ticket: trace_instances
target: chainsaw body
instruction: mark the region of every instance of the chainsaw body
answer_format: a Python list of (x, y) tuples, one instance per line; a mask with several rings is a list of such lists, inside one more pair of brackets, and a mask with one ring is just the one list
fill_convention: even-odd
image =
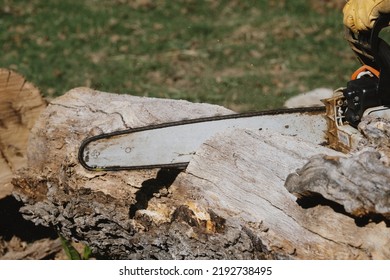
[(390, 19), (390, 15), (381, 15), (378, 19), (372, 30), (357, 35), (347, 29), (345, 35), (357, 57), (363, 65), (352, 75), (351, 80), (347, 83), (347, 87), (336, 90), (331, 98), (323, 100), (326, 107), (327, 131), (327, 136), (330, 147), (343, 152), (348, 152), (357, 145), (362, 136), (357, 129), (362, 118), (369, 115), (390, 119), (390, 46), (383, 40), (379, 36), (380, 31), (389, 25)]

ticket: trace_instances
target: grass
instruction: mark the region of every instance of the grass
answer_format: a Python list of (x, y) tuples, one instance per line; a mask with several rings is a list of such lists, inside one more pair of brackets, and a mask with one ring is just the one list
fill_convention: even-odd
[[(60, 234), (59, 235), (59, 236), (63, 250), (64, 250), (65, 254), (69, 260), (89, 260), (91, 257), (92, 252), (90, 248), (87, 246), (83, 246), (82, 253), (81, 253), (73, 246), (72, 242), (71, 242), (65, 238)], [(79, 242), (78, 246), (79, 248), (81, 244)]]
[(256, 110), (280, 107), (286, 99), (294, 95), (319, 87), (337, 88), (346, 84), (351, 73), (358, 64), (344, 39), (341, 10), (330, 5), (333, 1), (296, 0), (292, 1), (238, 0), (87, 0), (83, 1), (69, 0), (60, 1), (50, 0), (0, 0), (0, 39), (1, 45), (0, 67), (15, 69), (38, 86), (44, 95), (50, 98), (58, 96), (75, 87), (85, 86), (104, 91), (154, 97), (182, 99), (219, 104), (238, 111)]

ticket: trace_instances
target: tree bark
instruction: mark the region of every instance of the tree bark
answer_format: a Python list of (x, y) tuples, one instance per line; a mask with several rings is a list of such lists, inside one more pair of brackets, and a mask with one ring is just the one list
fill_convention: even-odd
[(22, 209), (25, 218), (39, 224), (56, 227), (64, 236), (89, 245), (95, 253), (104, 258), (122, 259), (382, 259), (390, 257), (389, 230), (384, 219), (362, 224), (358, 218), (340, 209), (339, 204), (314, 196), (308, 196), (308, 200), (297, 198), (284, 187), (286, 178), (319, 154), (342, 160), (351, 160), (345, 155), (321, 146), (316, 146), (296, 137), (282, 135), (270, 132), (240, 129), (218, 134), (205, 142), (196, 154), (185, 171), (170, 169), (106, 172), (95, 172), (84, 170), (77, 160), (78, 147), (86, 137), (118, 130), (171, 121), (232, 113), (227, 109), (213, 105), (103, 93), (84, 88), (78, 88), (51, 102), (34, 126), (29, 142), (27, 167), (14, 176), (14, 195), (26, 204)]

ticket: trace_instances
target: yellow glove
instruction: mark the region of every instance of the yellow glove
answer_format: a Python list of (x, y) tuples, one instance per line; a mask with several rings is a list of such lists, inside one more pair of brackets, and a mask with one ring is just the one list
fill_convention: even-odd
[(344, 16), (344, 24), (354, 32), (357, 33), (360, 31), (371, 29), (373, 26), (380, 13), (390, 13), (390, 0), (349, 0), (346, 4), (343, 10)]

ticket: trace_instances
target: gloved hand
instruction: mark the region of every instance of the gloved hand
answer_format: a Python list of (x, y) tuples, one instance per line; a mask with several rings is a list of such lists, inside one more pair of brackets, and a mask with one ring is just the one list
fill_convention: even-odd
[(390, 0), (349, 0), (346, 4), (343, 10), (344, 16), (344, 24), (354, 32), (357, 33), (360, 31), (371, 29), (373, 26), (380, 13), (390, 13)]

